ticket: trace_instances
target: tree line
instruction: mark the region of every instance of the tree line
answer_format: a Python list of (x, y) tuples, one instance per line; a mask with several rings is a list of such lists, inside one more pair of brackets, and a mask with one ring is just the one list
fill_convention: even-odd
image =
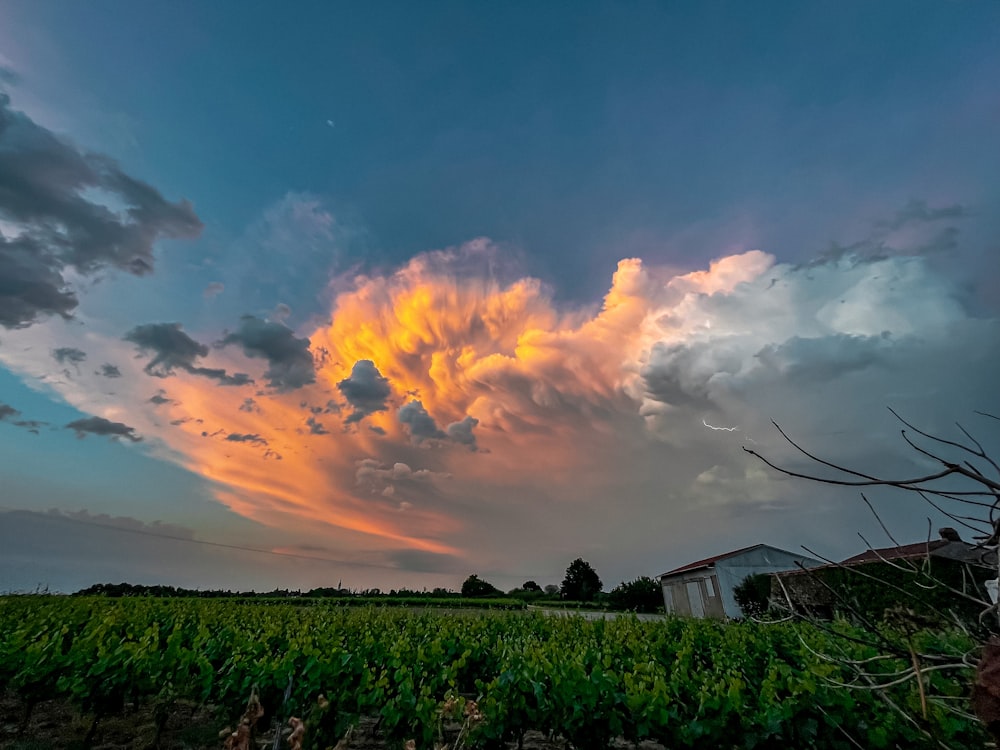
[(662, 612), (663, 602), (659, 584), (649, 577), (641, 577), (629, 582), (622, 582), (609, 592), (604, 592), (602, 580), (591, 564), (578, 557), (567, 568), (561, 585), (550, 584), (543, 587), (534, 580), (529, 580), (506, 593), (475, 573), (468, 576), (458, 591), (440, 587), (429, 590), (396, 589), (386, 592), (376, 588), (355, 590), (338, 587), (320, 587), (307, 590), (276, 589), (266, 592), (211, 589), (203, 590), (164, 585), (147, 585), (124, 583), (99, 583), (75, 592), (74, 596), (193, 598), (283, 599), (290, 598), (369, 598), (384, 597), (416, 599), (490, 599), (505, 598), (538, 603), (567, 603), (621, 611)]
[[(570, 563), (560, 586), (548, 585), (543, 588), (533, 580), (528, 580), (519, 587), (506, 592), (506, 596), (540, 603), (553, 602), (569, 602), (594, 606), (599, 608), (623, 611), (646, 612), (659, 612), (663, 610), (662, 593), (658, 582), (647, 576), (641, 576), (629, 582), (622, 582), (609, 592), (603, 592), (603, 584), (598, 574), (591, 564), (580, 557)], [(461, 596), (468, 598), (504, 596), (504, 592), (474, 573), (464, 581), (461, 590)]]

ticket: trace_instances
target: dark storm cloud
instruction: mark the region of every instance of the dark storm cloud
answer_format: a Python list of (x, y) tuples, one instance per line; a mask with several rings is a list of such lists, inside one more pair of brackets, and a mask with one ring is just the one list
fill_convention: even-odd
[(254, 380), (250, 376), (245, 373), (238, 373), (228, 374), (222, 369), (198, 368), (193, 373), (218, 380), (220, 385), (240, 386), (253, 384)]
[(73, 421), (67, 424), (65, 428), (74, 430), (79, 438), (83, 438), (87, 434), (117, 438), (123, 437), (133, 442), (138, 442), (143, 439), (135, 433), (135, 428), (120, 422), (114, 422), (101, 417), (94, 416)]
[(478, 425), (479, 420), (471, 416), (467, 416), (461, 420), (450, 424), (445, 429), (447, 436), (454, 442), (467, 446), (473, 451), (477, 450), (476, 438), (472, 430)]
[(315, 382), (314, 362), (309, 347), (309, 340), (296, 338), (291, 330), (282, 324), (257, 318), (251, 315), (242, 316), (239, 330), (228, 335), (220, 342), (221, 346), (240, 344), (246, 356), (265, 359), (269, 362), (265, 377), (270, 386), (280, 391), (290, 391)]
[(9, 236), (0, 233), (0, 325), (10, 329), (26, 327), (48, 313), (69, 317), (79, 301), (63, 275), (69, 268), (82, 275), (91, 275), (110, 266), (140, 276), (153, 270), (155, 243), (162, 238), (195, 238), (203, 227), (188, 201), (168, 202), (156, 189), (124, 173), (110, 157), (83, 151), (58, 137), (21, 112), (11, 109), (9, 95), (0, 92), (0, 217), (15, 229)]
[(739, 372), (742, 362), (739, 351), (728, 352), (724, 347), (707, 342), (699, 342), (688, 344), (671, 344), (657, 341), (651, 349), (646, 364), (641, 371), (647, 396), (655, 401), (675, 407), (686, 406), (705, 408), (711, 405), (709, 379), (702, 374), (701, 362), (711, 358), (715, 374), (721, 377)]
[(191, 371), (194, 367), (194, 361), (208, 354), (208, 347), (194, 340), (183, 331), (180, 323), (155, 323), (136, 326), (127, 333), (124, 339), (137, 345), (144, 353), (153, 352), (155, 356), (143, 369), (149, 374), (158, 377), (166, 377), (173, 374), (175, 368)]
[(950, 226), (942, 228), (929, 237), (917, 247), (917, 252), (923, 254), (929, 255), (946, 253), (957, 249), (959, 245), (959, 240), (960, 232), (956, 227)]
[(797, 336), (779, 344), (768, 345), (754, 355), (760, 364), (786, 380), (802, 384), (817, 384), (839, 378), (848, 373), (865, 369), (883, 362), (887, 359), (894, 343), (890, 336), (863, 336), (843, 334), (835, 334), (830, 336), (806, 338)]
[(426, 440), (448, 440), (466, 446), (473, 451), (478, 450), (473, 429), (478, 425), (479, 421), (471, 416), (467, 416), (461, 420), (447, 425), (445, 430), (441, 430), (433, 418), (418, 400), (412, 400), (398, 410), (397, 415), (400, 422), (408, 427), (412, 441), (418, 444)]
[(228, 441), (235, 442), (248, 443), (258, 445), (267, 445), (267, 440), (263, 438), (258, 434), (249, 434), (231, 433), (224, 439)]
[(359, 360), (354, 365), (350, 376), (337, 384), (338, 388), (353, 408), (353, 412), (345, 419), (346, 424), (356, 423), (373, 413), (386, 410), (386, 402), (391, 392), (388, 379), (381, 375), (372, 360)]
[(86, 353), (79, 349), (71, 347), (60, 347), (52, 351), (52, 355), (55, 360), (61, 364), (71, 364), (76, 365), (86, 360), (87, 356)]
[(21, 415), (20, 411), (6, 403), (0, 402), (0, 422), (6, 422), (15, 426), (23, 428), (34, 434), (39, 434), (39, 428), (48, 424), (48, 423), (35, 420), (22, 420), (10, 419)]
[(147, 400), (151, 403), (158, 406), (168, 403), (173, 403), (173, 400), (167, 397), (161, 392), (156, 394), (155, 394)]
[(56, 314), (68, 319), (78, 302), (74, 292), (67, 287), (62, 275), (63, 263), (41, 244), (30, 237), (22, 236), (9, 240), (0, 232), (0, 325), (10, 329), (24, 327), (31, 324), (41, 315)]
[(908, 204), (898, 211), (891, 220), (879, 222), (876, 226), (883, 227), (894, 230), (909, 224), (919, 222), (924, 223), (968, 218), (970, 214), (968, 209), (959, 204), (955, 204), (938, 208), (929, 207), (925, 200), (911, 200)]
[(192, 374), (216, 380), (222, 385), (244, 385), (254, 382), (244, 373), (227, 374), (224, 369), (197, 367), (194, 362), (208, 354), (209, 348), (193, 339), (184, 332), (180, 323), (156, 323), (137, 326), (125, 334), (124, 339), (134, 344), (144, 353), (152, 352), (154, 356), (143, 369), (147, 374), (162, 378), (172, 375), (177, 368)]
[(120, 369), (116, 366), (109, 363), (104, 363), (96, 373), (106, 378), (120, 378), (121, 374)]
[(307, 419), (306, 423), (310, 430), (310, 433), (320, 435), (329, 434), (329, 431), (325, 429), (324, 425), (318, 421), (312, 415)]
[(239, 411), (249, 413), (260, 413), (261, 411), (256, 401), (251, 397), (249, 397), (244, 399), (243, 403), (238, 407)]
[(412, 441), (418, 443), (428, 439), (444, 439), (448, 435), (439, 429), (435, 421), (426, 410), (420, 401), (414, 400), (401, 407), (398, 412), (399, 422), (408, 425)]
[(889, 218), (876, 221), (867, 237), (847, 245), (835, 243), (804, 266), (809, 267), (821, 266), (831, 261), (849, 259), (853, 262), (872, 263), (896, 256), (940, 255), (958, 249), (961, 232), (955, 223), (968, 219), (972, 214), (967, 208), (959, 204), (939, 207), (930, 207), (925, 200), (912, 200)]

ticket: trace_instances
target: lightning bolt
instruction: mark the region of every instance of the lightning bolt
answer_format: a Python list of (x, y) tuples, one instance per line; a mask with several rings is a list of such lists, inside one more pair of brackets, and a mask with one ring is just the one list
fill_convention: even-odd
[(722, 427), (714, 426), (710, 424), (704, 419), (702, 421), (704, 426), (714, 431), (722, 431), (733, 432), (740, 431), (740, 426), (730, 427)]

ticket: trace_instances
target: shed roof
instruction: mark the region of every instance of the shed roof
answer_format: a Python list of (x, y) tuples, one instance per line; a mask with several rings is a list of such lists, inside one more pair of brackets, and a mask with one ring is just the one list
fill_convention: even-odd
[(839, 564), (847, 565), (884, 560), (911, 559), (922, 557), (950, 544), (942, 538), (934, 540), (878, 549), (870, 549), (844, 560)]
[(717, 555), (694, 562), (688, 564), (663, 573), (658, 577), (662, 577), (710, 566), (719, 561), (761, 547), (768, 546), (763, 544), (754, 545)]
[(784, 577), (812, 573), (816, 570), (898, 560), (914, 560), (930, 555), (936, 558), (941, 558), (982, 565), (993, 568), (996, 563), (996, 555), (984, 551), (978, 546), (964, 541), (952, 541), (944, 539), (937, 539), (892, 547), (870, 549), (839, 562), (832, 562), (807, 570), (794, 570), (778, 574)]

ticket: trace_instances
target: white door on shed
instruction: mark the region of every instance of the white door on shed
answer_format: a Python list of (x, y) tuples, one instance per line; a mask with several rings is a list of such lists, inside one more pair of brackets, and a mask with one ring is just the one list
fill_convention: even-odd
[(686, 585), (692, 616), (700, 618), (704, 617), (705, 613), (703, 600), (700, 583), (699, 581), (688, 581)]

